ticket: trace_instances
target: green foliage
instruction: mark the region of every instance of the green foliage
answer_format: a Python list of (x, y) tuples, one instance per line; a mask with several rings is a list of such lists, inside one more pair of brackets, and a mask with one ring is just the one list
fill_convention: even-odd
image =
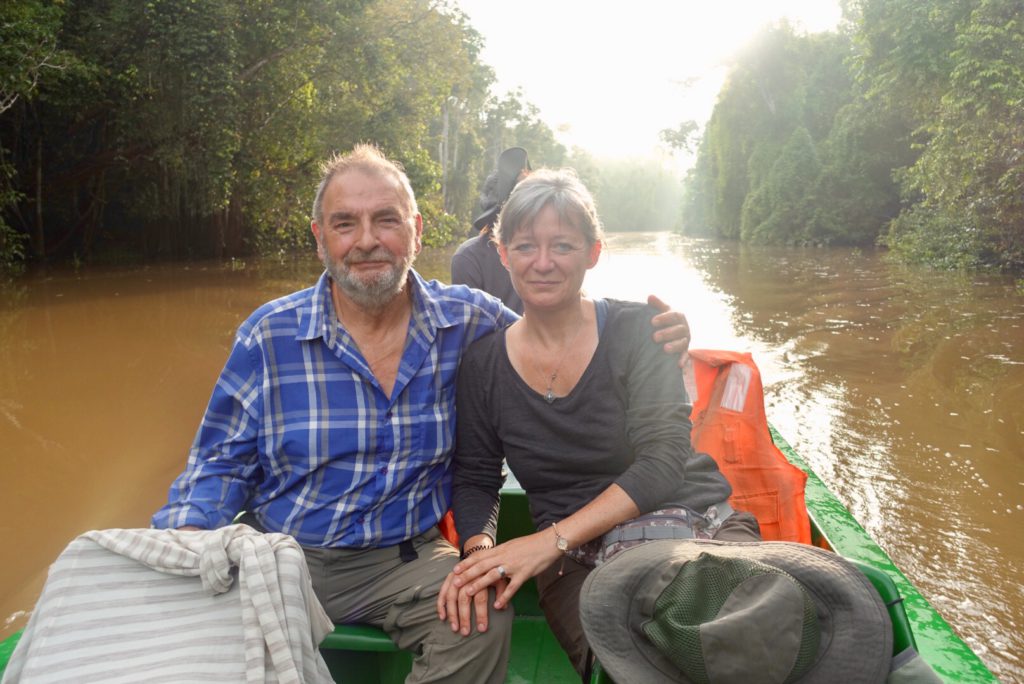
[[(25, 256), (24, 245), (26, 237), (12, 229), (7, 223), (0, 219), (0, 275), (18, 270)], [(4, 200), (0, 196), (0, 201)]]
[(600, 177), (588, 186), (594, 196), (601, 219), (606, 230), (613, 231), (646, 231), (674, 229), (678, 223), (679, 189), (678, 178), (653, 160), (630, 160), (614, 161), (608, 160), (601, 164)]
[(821, 172), (814, 185), (815, 205), (811, 232), (820, 244), (874, 244), (890, 219), (899, 212), (900, 204), (899, 188), (892, 176), (892, 170), (903, 167), (912, 162), (915, 156), (910, 147), (908, 126), (888, 110), (861, 99), (842, 108), (835, 118), (833, 127), (819, 148), (822, 163)]
[(827, 135), (838, 110), (852, 99), (850, 76), (843, 62), (848, 52), (848, 40), (838, 35), (798, 36), (785, 22), (761, 34), (738, 59), (729, 76), (699, 146), (696, 165), (687, 178), (684, 191), (683, 226), (687, 233), (768, 242), (803, 244), (829, 242), (830, 238), (813, 233), (817, 225), (811, 218), (813, 196), (821, 166), (816, 148)]
[[(1002, 0), (983, 0), (960, 30), (951, 58), (948, 91), (943, 95), (936, 118), (924, 127), (932, 136), (920, 159), (906, 173), (906, 190), (919, 194), (921, 211), (914, 221), (895, 226), (889, 242), (901, 247), (901, 251), (926, 261), (933, 259), (910, 249), (911, 244), (931, 244), (927, 237), (910, 238), (908, 225), (917, 226), (917, 230), (939, 233), (966, 230), (972, 235), (971, 265), (1024, 270), (1024, 87), (1024, 20), (1021, 3)], [(920, 222), (920, 216), (931, 216), (936, 220)], [(957, 243), (956, 235), (944, 238)]]
[(483, 135), (486, 160), (484, 176), (496, 167), (497, 160), (502, 151), (513, 146), (522, 147), (528, 151), (533, 168), (546, 167), (558, 168), (566, 162), (567, 150), (556, 139), (553, 131), (540, 119), (538, 109), (524, 100), (522, 92), (517, 90), (500, 98), (492, 98), (488, 100), (484, 114)]
[(884, 244), (897, 258), (946, 268), (1024, 270), (1024, 5), (1018, 0), (845, 0), (844, 33), (797, 37), (784, 24), (761, 36), (736, 62), (700, 142), (696, 163), (686, 180), (683, 221), (686, 232), (782, 244)]
[(815, 237), (811, 233), (814, 196), (809, 191), (814, 185), (820, 171), (820, 165), (814, 143), (808, 131), (801, 126), (794, 131), (772, 166), (764, 181), (755, 191), (748, 195), (743, 208), (741, 235), (745, 241), (768, 244), (806, 245), (815, 243)]
[[(67, 68), (70, 58), (58, 45), (57, 35), (62, 17), (61, 3), (50, 3), (37, 0), (8, 0), (0, 5), (0, 121), (7, 125), (14, 119), (7, 111), (36, 96), (42, 83), (57, 76)], [(9, 155), (8, 141), (0, 137), (0, 274), (15, 271), (25, 256), (26, 234), (14, 229), (7, 216), (25, 196), (16, 187), (16, 168)]]
[(950, 49), (955, 41), (958, 23), (965, 17), (977, 0), (842, 0), (843, 14), (851, 29), (855, 49), (852, 56), (853, 68), (868, 97), (880, 99), (887, 108), (900, 112), (911, 121), (923, 122), (932, 115), (945, 90), (950, 67)]
[(0, 11), (0, 263), (19, 261), (30, 243), (33, 258), (95, 258), (105, 252), (148, 257), (229, 256), (309, 247), (308, 214), (322, 159), (359, 141), (373, 141), (405, 165), (428, 223), (425, 239), (436, 245), (452, 239), (472, 217), (478, 186), (493, 164), (489, 149), (504, 144), (523, 144), (537, 161), (561, 163), (566, 153), (532, 107), (517, 94), (498, 102), (488, 96), (494, 72), (479, 61), (481, 38), (451, 4), (427, 0), (149, 0), (9, 0)]
[(903, 212), (893, 221), (888, 234), (882, 237), (881, 243), (890, 247), (897, 258), (905, 263), (916, 263), (953, 270), (971, 270), (983, 267), (994, 255), (986, 253), (984, 237), (970, 223), (970, 218), (963, 213), (959, 215), (937, 211), (930, 207), (918, 204)]
[(439, 211), (433, 204), (421, 208), (423, 216), (423, 235), (422, 240), (425, 247), (437, 247), (449, 244), (457, 238), (462, 231), (463, 223), (455, 216)]
[(872, 67), (862, 77), (873, 93), (914, 124), (921, 155), (898, 175), (908, 207), (891, 226), (884, 240), (903, 259), (952, 268), (993, 268), (1024, 271), (1024, 63), (1024, 7), (1019, 0), (960, 0), (944, 3), (926, 3), (926, 12), (918, 1), (859, 2), (853, 15), (860, 25), (860, 63)]
[(698, 142), (699, 125), (695, 121), (690, 120), (680, 123), (675, 129), (665, 129), (660, 132), (659, 137), (670, 149), (679, 150), (689, 152), (693, 151)]
[(0, 7), (0, 115), (8, 110), (21, 98), (30, 97), (37, 91), (40, 81), (65, 68), (67, 57), (57, 46), (57, 36), (62, 16), (62, 3), (51, 3), (38, 0), (6, 0)]
[[(0, 275), (15, 271), (21, 263), (25, 256), (24, 244), (27, 238), (9, 226), (0, 213)], [(0, 154), (0, 209), (15, 205), (20, 198), (18, 193), (11, 187), (11, 178), (15, 172), (13, 166), (5, 162), (2, 154)]]

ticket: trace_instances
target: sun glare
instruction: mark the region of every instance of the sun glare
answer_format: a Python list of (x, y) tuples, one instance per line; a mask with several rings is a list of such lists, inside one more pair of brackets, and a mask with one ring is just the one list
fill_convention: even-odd
[(526, 100), (539, 107), (542, 117), (566, 145), (578, 145), (600, 157), (649, 156), (658, 148), (658, 132), (687, 120), (707, 121), (726, 74), (729, 58), (763, 26), (783, 18), (805, 31), (820, 31), (835, 28), (841, 15), (836, 0), (737, 1), (701, 2), (667, 0), (620, 3), (573, 0), (522, 0), (512, 5), (484, 0), (457, 0), (486, 41), (482, 59), (496, 70), (498, 94), (520, 87)]

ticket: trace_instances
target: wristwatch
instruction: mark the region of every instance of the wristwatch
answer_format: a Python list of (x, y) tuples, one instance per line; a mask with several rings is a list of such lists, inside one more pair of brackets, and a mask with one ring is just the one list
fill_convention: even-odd
[(568, 539), (560, 535), (554, 522), (551, 525), (553, 531), (556, 537), (556, 547), (559, 551), (563, 553), (567, 553), (569, 549), (569, 543)]

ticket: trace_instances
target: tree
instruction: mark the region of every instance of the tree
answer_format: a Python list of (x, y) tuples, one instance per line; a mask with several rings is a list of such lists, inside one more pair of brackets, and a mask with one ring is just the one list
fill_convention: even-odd
[[(71, 57), (58, 47), (57, 36), (62, 16), (61, 6), (36, 0), (9, 0), (0, 7), (0, 120), (6, 125), (15, 125), (16, 115), (7, 113), (20, 101), (22, 105), (37, 94), (41, 82), (56, 76), (67, 68)], [(26, 235), (16, 230), (5, 218), (5, 214), (16, 209), (18, 202), (24, 198), (24, 193), (18, 189), (16, 166), (6, 145), (12, 144), (8, 136), (0, 136), (0, 273), (12, 269), (25, 256), (24, 245)], [(42, 249), (41, 218), (39, 214), (36, 221), (36, 250)], [(42, 210), (37, 198), (36, 209), (38, 214)]]
[(659, 134), (659, 139), (671, 149), (687, 152), (693, 152), (698, 142), (699, 125), (694, 120), (687, 120), (678, 125), (675, 129), (664, 129)]
[(66, 0), (60, 3), (12, 0), (0, 9), (0, 104), (0, 264), (20, 259), (25, 236), (32, 235), (34, 257), (124, 258), (224, 256), (308, 245), (309, 203), (321, 158), (361, 141), (373, 141), (405, 165), (427, 222), (427, 243), (449, 241), (472, 214), (479, 183), (490, 167), (488, 147), (502, 143), (526, 145), (535, 160), (559, 165), (567, 154), (532, 106), (515, 95), (498, 104), (487, 95), (495, 76), (479, 59), (482, 40), (456, 8), (433, 0), (244, 0)]
[(806, 128), (800, 126), (792, 134), (773, 165), (765, 181), (744, 202), (743, 213), (742, 236), (745, 241), (770, 244), (806, 245), (818, 243), (811, 231), (811, 218), (816, 198), (808, 190), (814, 186), (820, 172), (820, 164), (813, 140)]
[(905, 167), (914, 161), (917, 155), (910, 145), (911, 130), (907, 123), (892, 111), (876, 102), (859, 99), (840, 110), (827, 137), (819, 147), (822, 168), (814, 187), (815, 203), (810, 231), (816, 243), (873, 245), (900, 210), (900, 189), (893, 176), (893, 170)]
[(954, 268), (995, 268), (1018, 271), (1024, 269), (1024, 158), (1020, 151), (1024, 145), (1024, 38), (1024, 7), (1019, 0), (960, 0), (924, 3), (908, 0), (862, 0), (846, 3), (845, 12), (856, 31), (857, 63), (861, 68), (860, 79), (870, 94), (911, 123), (919, 157), (897, 173), (905, 207), (882, 239), (900, 259)]
[(593, 193), (604, 227), (611, 231), (634, 231), (674, 229), (678, 222), (679, 190), (678, 178), (655, 160), (623, 160), (602, 162), (599, 182), (588, 186)]
[[(701, 139), (694, 168), (687, 177), (684, 190), (683, 225), (686, 232), (710, 234), (725, 238), (802, 244), (828, 242), (832, 239), (815, 234), (815, 224), (809, 214), (821, 164), (817, 148), (831, 131), (837, 112), (854, 98), (852, 82), (844, 62), (850, 51), (847, 38), (833, 34), (798, 36), (785, 22), (762, 33), (738, 58), (729, 75)], [(779, 222), (799, 219), (800, 225), (784, 225)], [(800, 169), (792, 165), (801, 162), (811, 166)], [(800, 185), (787, 187), (798, 176)], [(782, 173), (787, 180), (772, 178)], [(784, 153), (790, 158), (778, 163)]]

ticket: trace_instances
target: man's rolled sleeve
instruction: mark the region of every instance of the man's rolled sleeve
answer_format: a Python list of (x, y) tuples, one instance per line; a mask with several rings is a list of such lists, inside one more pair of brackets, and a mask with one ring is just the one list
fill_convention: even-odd
[(152, 517), (152, 525), (158, 528), (174, 528), (192, 525), (208, 530), (229, 524), (249, 500), (259, 474), (257, 439), (259, 432), (261, 374), (257, 353), (237, 339), (226, 365), (217, 382), (190, 452), (186, 469), (172, 484), (167, 504)]

